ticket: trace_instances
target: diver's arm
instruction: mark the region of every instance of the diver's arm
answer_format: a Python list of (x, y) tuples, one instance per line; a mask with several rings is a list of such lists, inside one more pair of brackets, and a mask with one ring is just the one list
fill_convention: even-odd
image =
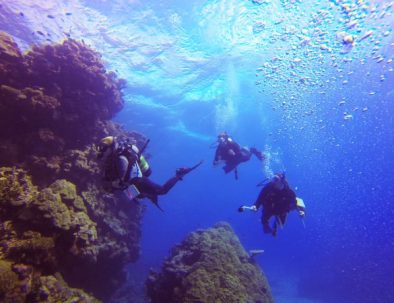
[(269, 190), (269, 184), (268, 184), (261, 190), (257, 199), (254, 205), (256, 207), (256, 211), (258, 209), (263, 205), (266, 198), (268, 194)]
[(218, 161), (222, 160), (221, 159), (222, 149), (221, 145), (219, 145), (216, 150), (214, 159), (213, 163), (214, 165), (218, 163)]

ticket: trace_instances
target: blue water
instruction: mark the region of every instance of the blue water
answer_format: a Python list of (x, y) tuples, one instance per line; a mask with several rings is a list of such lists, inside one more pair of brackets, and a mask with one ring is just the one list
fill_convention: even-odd
[[(146, 201), (147, 211), (143, 221), (141, 259), (131, 267), (131, 276), (145, 276), (151, 266), (157, 270), (171, 247), (196, 228), (207, 228), (219, 221), (229, 221), (246, 249), (264, 249), (265, 253), (257, 259), (269, 279), (277, 303), (299, 302), (321, 303), (332, 302), (394, 302), (394, 184), (393, 120), (394, 86), (393, 58), (394, 54), (394, 6), (388, 1), (254, 1), (238, 0), (194, 1), (167, 0), (67, 1), (18, 1), (1, 1), (0, 27), (14, 36), (21, 47), (27, 49), (32, 43), (59, 42), (67, 35), (84, 41), (102, 54), (107, 66), (129, 82), (125, 90), (126, 107), (114, 118), (128, 129), (141, 132), (151, 139), (147, 152), (151, 154), (152, 180), (161, 183), (172, 175), (177, 167), (191, 165), (203, 159), (204, 165), (186, 177), (167, 195), (159, 198), (165, 214)], [(240, 204), (253, 204), (260, 189), (255, 185), (276, 170), (285, 170), (290, 184), (307, 205), (305, 227), (294, 212), (284, 227), (275, 239), (263, 234), (258, 214), (236, 212)], [(210, 147), (219, 131), (227, 130), (239, 144), (260, 147), (270, 156), (264, 165), (255, 159), (239, 167), (239, 180), (212, 166), (214, 150)], [(343, 44), (344, 33), (353, 37), (355, 45)], [(46, 13), (55, 16), (42, 22)], [(45, 37), (31, 33), (35, 31), (46, 33)]]

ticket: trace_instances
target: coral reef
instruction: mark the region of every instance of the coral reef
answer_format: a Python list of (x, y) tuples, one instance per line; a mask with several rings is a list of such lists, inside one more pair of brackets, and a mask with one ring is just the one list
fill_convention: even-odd
[(179, 245), (173, 248), (171, 255), (164, 263), (160, 273), (151, 272), (147, 280), (147, 294), (152, 303), (162, 303), (166, 302), (179, 303), (193, 303), (198, 302), (211, 303), (269, 303), (273, 301), (268, 283), (264, 275), (259, 268), (244, 250), (229, 224), (225, 223), (219, 223), (213, 228), (192, 233)]
[(0, 33), (0, 167), (0, 302), (95, 302), (95, 298), (106, 301), (125, 280), (124, 265), (137, 260), (139, 255), (140, 221), (144, 210), (141, 206), (128, 200), (122, 195), (108, 195), (102, 191), (100, 166), (94, 144), (107, 134), (134, 137), (139, 144), (145, 139), (139, 133), (126, 133), (121, 127), (109, 120), (123, 107), (121, 92), (124, 81), (117, 79), (114, 73), (107, 72), (101, 62), (100, 55), (81, 43), (70, 39), (55, 45), (35, 46), (25, 54), (21, 53), (11, 37), (4, 33)]
[(119, 128), (109, 121), (123, 106), (123, 101), (120, 90), (124, 84), (124, 80), (118, 80), (114, 73), (107, 73), (100, 59), (100, 55), (82, 44), (70, 39), (58, 45), (34, 46), (26, 55), (22, 55), (16, 45), (8, 35), (0, 32), (0, 137), (3, 141), (2, 147), (0, 151), (0, 164), (11, 166), (18, 162), (29, 162), (55, 173), (54, 181), (66, 167), (62, 167), (63, 153), (67, 153), (69, 157), (73, 157), (77, 151), (87, 154), (85, 148), (92, 143), (92, 139), (97, 140), (107, 133), (122, 132)]
[(101, 302), (79, 289), (70, 288), (64, 281), (59, 274), (44, 276), (37, 275), (34, 271), (33, 267), (24, 265), (14, 265), (10, 262), (0, 260), (0, 298), (1, 302), (9, 303), (40, 302), (81, 302), (98, 303)]

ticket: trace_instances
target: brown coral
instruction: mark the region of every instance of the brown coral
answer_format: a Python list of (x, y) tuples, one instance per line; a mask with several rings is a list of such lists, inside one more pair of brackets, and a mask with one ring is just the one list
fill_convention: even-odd
[(161, 273), (151, 273), (147, 281), (147, 291), (152, 303), (176, 302), (183, 303), (201, 302), (208, 303), (230, 303), (265, 302), (269, 303), (273, 301), (268, 283), (263, 273), (249, 257), (231, 228), (227, 223), (221, 223), (210, 229), (192, 233), (179, 245), (174, 248), (171, 255), (163, 265)]

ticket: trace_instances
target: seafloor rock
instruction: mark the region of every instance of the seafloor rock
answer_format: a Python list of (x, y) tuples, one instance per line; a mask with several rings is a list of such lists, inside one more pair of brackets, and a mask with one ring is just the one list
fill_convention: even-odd
[(152, 303), (194, 303), (198, 302), (211, 303), (269, 303), (273, 302), (269, 285), (263, 273), (255, 263), (244, 250), (229, 224), (225, 223), (219, 223), (213, 228), (203, 231), (199, 231), (192, 233), (179, 245), (173, 249), (171, 255), (164, 263), (160, 273), (151, 273), (147, 281), (147, 293)]
[(134, 137), (140, 145), (144, 138), (136, 133), (126, 133), (121, 127), (109, 120), (124, 106), (121, 91), (124, 81), (117, 79), (114, 73), (107, 72), (101, 62), (100, 55), (81, 43), (70, 39), (56, 45), (36, 46), (23, 55), (9, 35), (0, 32), (0, 139), (2, 143), (0, 147), (0, 284), (6, 279), (10, 282), (0, 285), (0, 299), (9, 302), (25, 302), (27, 297), (32, 302), (91, 302), (95, 299), (74, 288), (81, 288), (102, 300), (107, 300), (125, 280), (124, 265), (137, 260), (139, 253), (140, 225), (143, 209), (139, 204), (130, 202), (122, 195), (109, 195), (102, 191), (100, 169), (94, 144), (107, 135), (121, 135)]

